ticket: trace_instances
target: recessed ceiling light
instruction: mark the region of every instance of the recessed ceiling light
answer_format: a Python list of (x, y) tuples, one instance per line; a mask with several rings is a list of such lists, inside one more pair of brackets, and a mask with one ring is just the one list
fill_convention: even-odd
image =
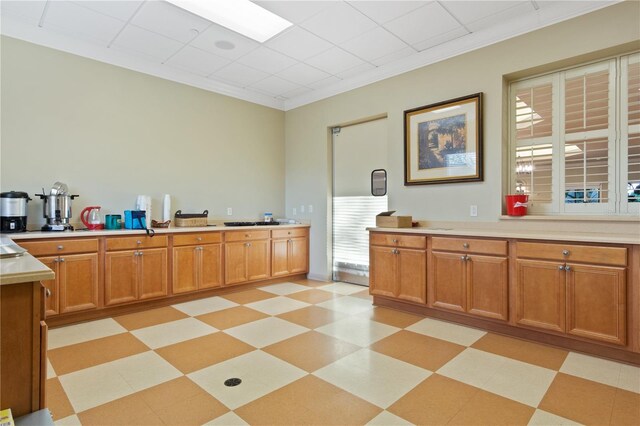
[(248, 0), (166, 0), (181, 8), (234, 31), (260, 42), (264, 42), (294, 24)]
[(235, 48), (235, 45), (231, 42), (224, 40), (219, 40), (214, 43), (214, 45), (220, 49), (227, 50), (231, 50)]

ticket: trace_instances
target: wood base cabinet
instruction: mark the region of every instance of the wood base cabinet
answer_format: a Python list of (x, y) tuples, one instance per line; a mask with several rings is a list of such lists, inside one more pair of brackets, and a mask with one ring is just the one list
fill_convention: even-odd
[(305, 229), (297, 229), (293, 230), (272, 230), (271, 253), (271, 276), (275, 277), (308, 272), (308, 231)]
[[(172, 288), (174, 294), (183, 293), (204, 289), (214, 288), (222, 286), (222, 250), (220, 234), (196, 234), (194, 235), (182, 235), (174, 237), (173, 260), (173, 277)], [(194, 245), (174, 246), (196, 241), (202, 244)], [(214, 244), (204, 244), (212, 241), (218, 242)]]
[(230, 285), (269, 278), (270, 274), (270, 269), (271, 247), (269, 239), (269, 231), (231, 231), (226, 233), (225, 237), (226, 241), (225, 246), (225, 285)]

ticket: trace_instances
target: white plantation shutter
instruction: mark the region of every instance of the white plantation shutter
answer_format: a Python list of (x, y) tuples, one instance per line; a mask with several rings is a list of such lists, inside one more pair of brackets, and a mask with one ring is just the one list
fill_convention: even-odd
[(626, 158), (622, 155), (621, 168), (621, 178), (622, 184), (626, 183), (626, 190), (622, 187), (621, 211), (629, 213), (640, 214), (640, 53), (622, 57), (621, 62), (621, 141), (620, 148), (621, 152), (626, 153)]

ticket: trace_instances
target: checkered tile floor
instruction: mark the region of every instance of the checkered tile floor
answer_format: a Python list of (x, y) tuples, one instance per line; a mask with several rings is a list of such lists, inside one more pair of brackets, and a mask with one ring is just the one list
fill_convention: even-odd
[[(47, 381), (47, 403), (58, 425), (139, 425), (338, 424), (342, 425), (463, 424), (475, 425), (640, 424), (640, 369), (635, 367), (371, 305), (367, 288), (341, 283), (329, 284), (307, 280), (294, 283), (281, 283), (152, 310), (50, 330), (49, 377)], [(225, 387), (224, 380), (236, 377), (243, 381), (237, 387)]]

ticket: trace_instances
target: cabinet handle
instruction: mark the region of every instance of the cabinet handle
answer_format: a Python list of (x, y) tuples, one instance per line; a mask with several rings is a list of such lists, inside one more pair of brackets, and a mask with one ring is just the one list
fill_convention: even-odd
[(398, 243), (398, 240), (397, 239), (393, 239), (392, 242), (394, 243)]
[(289, 230), (288, 235), (291, 235), (291, 232)]
[(51, 297), (52, 293), (50, 289), (46, 288), (45, 291), (45, 295), (47, 298)]
[(202, 237), (197, 237), (196, 240), (198, 241), (202, 241)]
[(463, 243), (463, 248), (468, 249), (469, 247), (469, 243)]
[(59, 261), (59, 262), (63, 262), (66, 260), (64, 258), (60, 258)]
[(572, 268), (568, 265), (566, 266), (565, 266), (564, 270), (566, 271), (570, 271), (571, 269)]
[(570, 253), (570, 251), (568, 250), (563, 250), (562, 253), (564, 256), (568, 256)]
[(559, 270), (563, 270), (566, 268), (562, 265), (559, 265), (558, 268)]
[(251, 237), (251, 234), (245, 234), (245, 237)]
[(57, 259), (56, 257), (53, 261), (54, 263), (58, 263), (59, 261), (58, 257)]
[(58, 245), (57, 248), (59, 250), (63, 250), (64, 248), (64, 246), (62, 245)]
[(462, 255), (464, 256), (461, 256), (461, 260), (464, 261), (466, 260), (466, 255)]
[(142, 241), (141, 240), (137, 240), (136, 242), (138, 245), (142, 244)]
[(136, 250), (133, 254), (134, 256), (138, 256), (139, 254)]

